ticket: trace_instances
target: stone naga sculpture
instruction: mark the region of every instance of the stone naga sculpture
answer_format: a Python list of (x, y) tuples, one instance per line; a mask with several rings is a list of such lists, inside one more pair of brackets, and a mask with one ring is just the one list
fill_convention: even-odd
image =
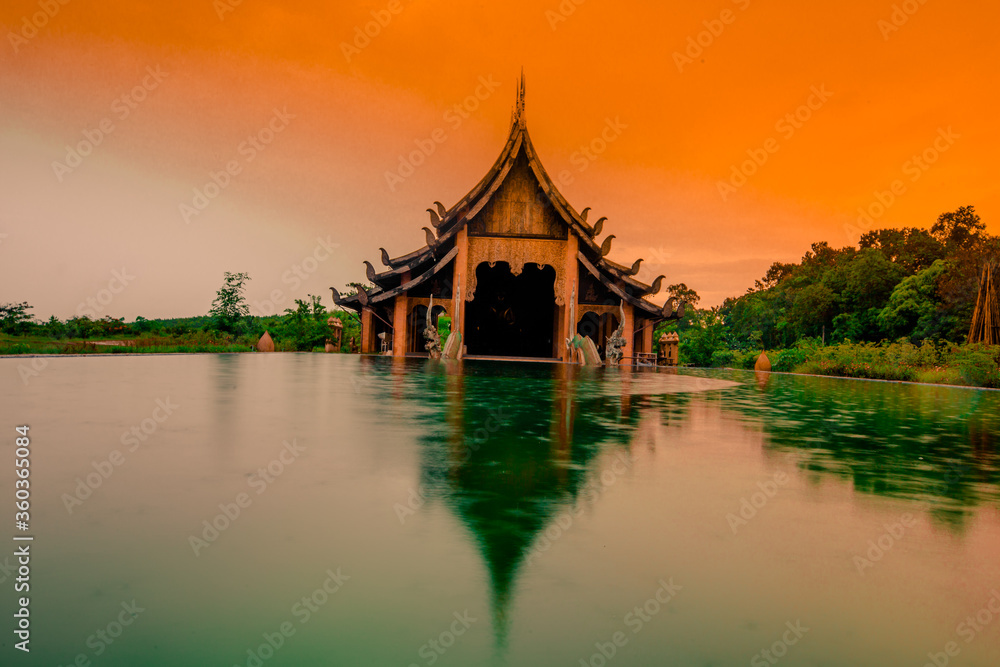
[(620, 312), (621, 316), (619, 326), (611, 336), (606, 339), (606, 360), (611, 365), (617, 365), (621, 360), (623, 356), (623, 349), (626, 343), (623, 333), (624, 333), (625, 318), (623, 306), (620, 303)]
[(426, 313), (425, 327), (423, 334), (425, 341), (425, 347), (431, 359), (440, 359), (441, 355), (441, 344), (440, 335), (432, 320), (433, 300), (432, 296)]

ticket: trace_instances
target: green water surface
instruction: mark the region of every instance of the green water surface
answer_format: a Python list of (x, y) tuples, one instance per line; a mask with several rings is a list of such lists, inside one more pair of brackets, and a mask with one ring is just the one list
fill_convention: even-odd
[[(336, 355), (276, 354), (55, 358), (25, 374), (29, 359), (0, 359), (0, 469), (7, 545), (0, 554), (1, 664), (6, 665), (258, 665), (344, 666), (763, 665), (883, 666), (941, 664), (975, 667), (1000, 666), (1000, 392), (741, 372), (593, 370), (554, 364), (447, 363)], [(13, 649), (14, 427), (31, 426), (31, 654)]]

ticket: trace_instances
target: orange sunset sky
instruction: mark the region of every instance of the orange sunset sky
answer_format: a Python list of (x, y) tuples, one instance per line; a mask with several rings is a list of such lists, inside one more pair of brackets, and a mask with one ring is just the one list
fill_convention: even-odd
[[(797, 261), (814, 241), (853, 246), (863, 228), (858, 209), (873, 207), (877, 226), (930, 226), (939, 214), (971, 203), (994, 234), (1000, 233), (1000, 198), (996, 178), (1000, 140), (995, 103), (1000, 46), (995, 36), (1000, 7), (990, 2), (712, 0), (704, 2), (629, 2), (600, 0), (293, 2), (205, 0), (156, 3), (110, 0), (3, 0), (0, 20), (0, 302), (28, 300), (39, 317), (71, 317), (110, 285), (114, 299), (93, 311), (95, 315), (163, 317), (205, 314), (226, 270), (251, 273), (248, 294), (255, 314), (270, 314), (313, 292), (332, 307), (328, 286), (364, 279), (363, 258), (378, 263), (378, 246), (397, 256), (422, 246), (427, 207), (436, 199), (450, 207), (486, 173), (506, 139), (520, 69), (526, 70), (528, 126), (541, 159), (572, 205), (609, 218), (605, 231), (617, 237), (611, 257), (624, 263), (646, 258), (640, 278), (688, 283), (711, 305), (743, 292), (775, 261)], [(232, 162), (236, 175), (195, 215), (196, 194)], [(404, 180), (386, 176), (429, 140), (434, 148)], [(732, 174), (754, 155), (764, 164), (748, 164), (744, 183)], [(876, 193), (892, 189), (898, 191), (881, 211)]]

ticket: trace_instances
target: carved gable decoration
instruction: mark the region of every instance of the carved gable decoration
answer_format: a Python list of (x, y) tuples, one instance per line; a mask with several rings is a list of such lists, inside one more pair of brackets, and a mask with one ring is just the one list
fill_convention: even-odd
[(468, 228), (469, 236), (485, 236), (561, 239), (568, 239), (568, 229), (541, 189), (522, 149), (514, 164), (496, 193), (470, 222)]

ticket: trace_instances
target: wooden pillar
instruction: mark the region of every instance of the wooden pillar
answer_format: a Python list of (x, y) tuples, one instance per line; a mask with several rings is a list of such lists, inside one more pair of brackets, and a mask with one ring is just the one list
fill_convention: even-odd
[(470, 271), (474, 271), (475, 267), (468, 267), (468, 237), (467, 228), (463, 226), (456, 236), (456, 245), (458, 252), (454, 261), (453, 282), (459, 290), (460, 297), (456, 302), (456, 312), (452, 313), (453, 320), (458, 319), (462, 345), (466, 345), (466, 326), (465, 307)]
[(655, 327), (652, 325), (651, 321), (647, 319), (648, 320), (643, 320), (643, 325), (646, 327), (643, 331), (643, 351), (647, 353), (654, 352), (653, 343), (653, 335)]
[(369, 354), (375, 351), (373, 348), (374, 333), (373, 326), (373, 314), (370, 308), (364, 307), (361, 314), (361, 354)]
[(407, 317), (409, 309), (409, 298), (405, 295), (400, 295), (395, 297), (394, 307), (393, 328), (393, 349), (392, 353), (394, 357), (402, 357), (406, 355), (408, 348), (408, 336)]
[(565, 362), (570, 362), (574, 361), (575, 350), (567, 349), (564, 338), (573, 338), (576, 332), (576, 319), (578, 311), (579, 290), (576, 285), (579, 273), (578, 264), (579, 240), (574, 233), (569, 233), (566, 245), (565, 263), (563, 268), (565, 279), (563, 294), (564, 305), (560, 313), (560, 331), (564, 334), (558, 342), (561, 355), (557, 355)]
[(623, 350), (623, 356), (632, 358), (634, 349), (633, 341), (635, 326), (634, 307), (628, 304), (624, 306), (625, 324), (623, 334), (625, 341), (625, 346)]

